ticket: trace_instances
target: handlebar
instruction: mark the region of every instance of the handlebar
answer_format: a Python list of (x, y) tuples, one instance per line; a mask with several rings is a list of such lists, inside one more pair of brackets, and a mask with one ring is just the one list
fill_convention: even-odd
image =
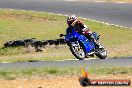
[(61, 34), (60, 33), (60, 37), (66, 36), (67, 35)]

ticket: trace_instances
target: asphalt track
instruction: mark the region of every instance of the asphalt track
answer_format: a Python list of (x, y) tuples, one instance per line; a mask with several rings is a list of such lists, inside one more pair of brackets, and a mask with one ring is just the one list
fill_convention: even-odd
[(95, 67), (132, 67), (132, 57), (126, 57), (128, 58), (123, 58), (103, 59), (105, 60), (101, 59), (103, 60), (99, 59), (91, 59), (87, 60), (89, 59), (85, 60), (73, 60), (75, 59), (71, 60), (57, 61), (46, 61), (30, 62), (21, 62), (15, 63), (17, 62), (11, 63), (0, 63), (0, 69), (18, 69), (33, 68), (40, 68), (53, 67), (57, 67), (61, 68), (66, 67), (84, 67), (86, 68), (93, 67), (97, 66)]
[[(74, 14), (78, 16), (84, 17), (96, 20), (98, 20), (114, 24), (130, 27), (131, 29), (132, 25), (132, 4), (124, 4), (110, 3), (102, 2), (104, 3), (92, 2), (72, 2), (64, 1), (54, 0), (54, 2), (50, 0), (46, 1), (47, 0), (0, 0), (0, 8), (19, 9), (25, 10), (42, 11), (56, 13), (66, 14), (71, 15), (69, 14)], [(75, 67), (80, 66), (78, 67), (86, 66), (84, 67), (97, 66), (102, 66), (106, 67), (113, 66), (119, 66), (132, 67), (132, 57), (127, 57), (129, 58), (108, 59), (102, 60), (98, 59), (84, 60), (85, 61), (74, 60), (56, 61), (48, 61), (32, 62), (28, 62), (10, 63), (0, 63), (0, 69), (15, 69), (26, 68), (39, 67), (37, 68), (44, 67), (52, 67), (50, 66), (57, 67), (69, 67), (67, 66), (73, 67), (71, 66)]]
[[(66, 0), (68, 1), (60, 0), (0, 0), (0, 8), (20, 9), (27, 10), (39, 11), (43, 11), (55, 13), (67, 14), (68, 15), (74, 14), (78, 16), (85, 17), (87, 18), (96, 20), (106, 22), (108, 23), (122, 26), (132, 28), (132, 4), (124, 3), (117, 3), (99, 2), (92, 2), (78, 1), (74, 1)], [(95, 1), (93, 0), (88, 0), (91, 1)]]

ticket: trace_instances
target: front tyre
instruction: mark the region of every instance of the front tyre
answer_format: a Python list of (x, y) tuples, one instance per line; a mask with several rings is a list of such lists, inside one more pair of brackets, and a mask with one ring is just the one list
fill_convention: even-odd
[(78, 41), (74, 41), (76, 42), (72, 42), (68, 43), (69, 46), (72, 53), (76, 58), (80, 60), (84, 60), (85, 58), (85, 53), (82, 46), (80, 45)]
[(102, 48), (98, 48), (96, 51), (95, 55), (101, 59), (105, 59), (107, 57), (107, 53), (106, 49), (102, 46)]

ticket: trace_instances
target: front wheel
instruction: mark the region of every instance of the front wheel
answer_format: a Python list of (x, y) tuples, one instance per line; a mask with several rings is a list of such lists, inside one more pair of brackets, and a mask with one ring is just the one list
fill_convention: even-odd
[(80, 60), (84, 60), (85, 58), (85, 53), (82, 46), (80, 45), (78, 41), (74, 41), (76, 42), (71, 42), (68, 44), (72, 53), (76, 58)]
[(102, 48), (95, 49), (97, 50), (96, 51), (95, 55), (101, 59), (105, 59), (107, 56), (107, 51), (101, 44)]

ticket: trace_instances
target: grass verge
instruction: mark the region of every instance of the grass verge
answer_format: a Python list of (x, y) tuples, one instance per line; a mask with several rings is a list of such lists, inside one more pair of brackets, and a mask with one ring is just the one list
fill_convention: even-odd
[[(55, 39), (60, 37), (58, 35), (61, 33), (65, 33), (66, 25), (66, 18), (65, 16), (61, 16), (45, 13), (40, 13), (27, 11), (15, 10), (10, 10), (0, 9), (0, 48), (1, 46), (0, 53), (0, 62), (15, 62), (28, 61), (47, 60), (56, 60), (69, 59), (74, 58), (74, 57), (69, 50), (67, 46), (49, 47), (42, 52), (40, 53), (30, 53), (30, 54), (26, 52), (26, 48), (21, 47), (11, 48), (2, 48), (4, 43), (7, 41), (13, 40), (17, 40), (30, 38), (34, 38), (34, 37), (38, 40), (51, 39)], [(84, 20), (80, 19), (85, 23), (87, 24), (92, 31), (95, 31), (101, 35), (101, 41), (102, 43), (106, 48), (108, 52), (108, 57), (112, 58), (113, 57), (123, 57), (132, 56), (132, 38), (131, 33), (132, 35), (132, 30), (128, 29), (121, 28), (113, 26), (109, 26), (104, 24), (99, 23), (88, 20)]]
[[(7, 70), (3, 69), (5, 70), (0, 70), (0, 79), (14, 80), (15, 79), (19, 78), (23, 79), (28, 78), (26, 79), (30, 78), (29, 79), (33, 77), (44, 77), (48, 76), (46, 77), (51, 76), (64, 76), (68, 75), (75, 76), (75, 75), (77, 76), (81, 76), (81, 69), (79, 68), (73, 67), (67, 68), (69, 67), (65, 68), (67, 67), (63, 68), (53, 67), (49, 67), (47, 68), (32, 68), (22, 69), (24, 70), (20, 69), (18, 69), (10, 70), (12, 69), (8, 70), (10, 69)], [(92, 67), (87, 70), (85, 71), (88, 71), (90, 75), (95, 75), (93, 74), (100, 75), (120, 75), (118, 74), (125, 75), (131, 75), (132, 71), (132, 68), (130, 67), (112, 67), (106, 68), (108, 67), (101, 68), (103, 67), (95, 68)]]

